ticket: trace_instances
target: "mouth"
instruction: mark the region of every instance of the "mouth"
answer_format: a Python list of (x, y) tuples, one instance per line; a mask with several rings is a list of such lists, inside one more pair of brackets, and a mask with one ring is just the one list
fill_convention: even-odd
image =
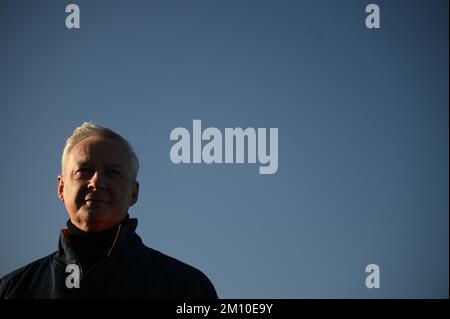
[(102, 199), (92, 198), (86, 198), (84, 201), (87, 203), (103, 203), (107, 204), (109, 202), (107, 201)]

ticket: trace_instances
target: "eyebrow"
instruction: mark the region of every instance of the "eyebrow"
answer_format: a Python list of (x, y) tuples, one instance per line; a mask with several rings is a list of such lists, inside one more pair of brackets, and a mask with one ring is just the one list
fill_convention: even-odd
[[(117, 164), (112, 164), (106, 163), (108, 164), (104, 164), (104, 167), (109, 168), (115, 168), (124, 169), (124, 166)], [(81, 162), (79, 163), (78, 163), (77, 167), (88, 166), (95, 166), (95, 164), (91, 162)]]
[(110, 168), (121, 168), (122, 170), (123, 166), (122, 165), (114, 164), (106, 164), (103, 166)]

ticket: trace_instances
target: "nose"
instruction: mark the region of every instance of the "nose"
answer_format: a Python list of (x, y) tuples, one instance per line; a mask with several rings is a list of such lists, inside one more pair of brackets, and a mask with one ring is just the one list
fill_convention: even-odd
[(92, 190), (105, 190), (107, 189), (107, 185), (102, 175), (97, 171), (96, 171), (89, 181), (88, 188)]

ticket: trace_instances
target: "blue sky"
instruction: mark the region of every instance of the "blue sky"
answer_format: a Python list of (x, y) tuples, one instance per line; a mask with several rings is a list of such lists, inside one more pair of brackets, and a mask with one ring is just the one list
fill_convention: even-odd
[[(448, 1), (376, 1), (381, 9), (381, 29), (369, 30), (364, 25), (366, 1), (217, 1), (76, 1), (81, 10), (81, 29), (70, 30), (65, 27), (65, 4), (60, 1), (1, 1), (0, 8), (0, 125), (2, 181), (0, 188), (2, 211), (0, 218), (0, 276), (56, 250), (59, 231), (67, 219), (67, 213), (55, 195), (63, 142), (82, 121), (93, 121), (106, 125), (126, 137), (134, 147), (142, 165), (138, 177), (141, 187), (139, 202), (130, 209), (130, 215), (139, 219), (138, 233), (149, 246), (201, 269), (213, 282), (221, 298), (357, 298), (448, 297), (448, 177)], [(170, 159), (170, 131), (178, 126), (192, 130), (192, 120), (201, 118), (203, 127), (279, 128), (279, 165), (276, 175), (259, 175), (256, 164), (175, 164)], [(380, 266), (381, 288), (365, 288), (365, 266), (372, 263)]]

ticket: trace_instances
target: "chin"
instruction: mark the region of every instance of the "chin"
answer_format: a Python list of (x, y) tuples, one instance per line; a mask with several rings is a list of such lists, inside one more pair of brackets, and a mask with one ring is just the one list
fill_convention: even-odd
[(89, 209), (83, 210), (79, 216), (82, 219), (89, 221), (105, 221), (113, 219), (113, 216), (110, 211), (101, 209), (91, 209), (93, 208)]
[(81, 225), (83, 225), (81, 228), (89, 232), (95, 232), (104, 230), (112, 226), (116, 223), (112, 215), (108, 212), (101, 211), (95, 210), (88, 210), (80, 213), (78, 216)]

